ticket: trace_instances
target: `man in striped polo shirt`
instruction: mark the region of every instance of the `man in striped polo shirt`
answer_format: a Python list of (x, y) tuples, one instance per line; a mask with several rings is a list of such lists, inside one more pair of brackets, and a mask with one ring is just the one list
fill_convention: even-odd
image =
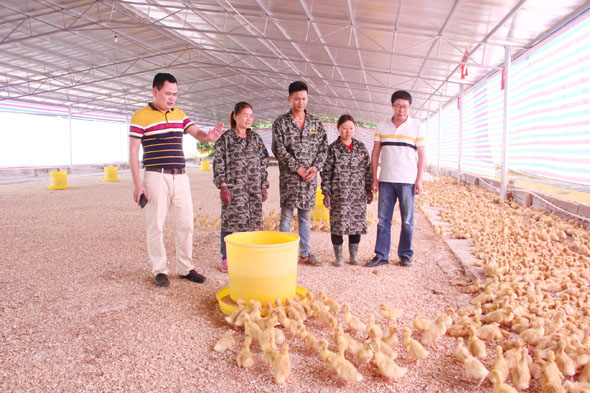
[[(401, 90), (393, 93), (391, 100), (394, 116), (379, 123), (375, 136), (372, 158), (373, 181), (372, 186), (373, 192), (379, 191), (377, 236), (375, 250), (376, 256), (365, 266), (374, 267), (387, 264), (390, 250), (392, 217), (396, 201), (399, 200), (402, 223), (398, 251), (401, 266), (411, 267), (413, 263), (412, 258), (414, 254), (412, 248), (414, 203), (414, 195), (420, 194), (422, 190), (422, 178), (425, 166), (425, 137), (417, 120), (408, 116), (412, 100), (411, 94), (406, 91)], [(381, 159), (381, 170), (378, 178), (377, 171)]]
[[(147, 249), (156, 285), (163, 287), (169, 286), (166, 252), (163, 239), (163, 227), (169, 208), (175, 220), (176, 254), (177, 270), (181, 278), (202, 284), (206, 278), (195, 271), (192, 259), (193, 229), (193, 205), (188, 176), (185, 172), (185, 161), (183, 149), (183, 136), (186, 132), (203, 143), (216, 141), (223, 131), (221, 122), (209, 133), (201, 130), (178, 108), (174, 107), (177, 97), (177, 82), (173, 75), (166, 73), (158, 73), (153, 79), (153, 101), (133, 114), (130, 123), (130, 165), (134, 186), (134, 201), (139, 204), (143, 194), (147, 200), (146, 210), (147, 236)], [(139, 172), (139, 156), (140, 144), (143, 148), (143, 165), (145, 170), (142, 184)]]

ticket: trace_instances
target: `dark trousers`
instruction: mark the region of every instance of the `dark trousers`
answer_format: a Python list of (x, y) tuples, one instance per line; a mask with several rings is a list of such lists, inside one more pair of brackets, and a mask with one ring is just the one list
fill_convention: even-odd
[[(333, 245), (342, 245), (343, 243), (343, 236), (331, 234), (331, 240)], [(361, 236), (362, 235), (359, 234), (355, 235), (349, 235), (349, 244), (359, 244), (360, 242)]]

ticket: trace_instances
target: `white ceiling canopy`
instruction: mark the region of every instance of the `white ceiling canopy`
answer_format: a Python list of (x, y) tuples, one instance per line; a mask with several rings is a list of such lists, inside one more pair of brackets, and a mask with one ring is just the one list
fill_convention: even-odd
[[(151, 82), (156, 72), (172, 72), (179, 81), (179, 106), (201, 125), (227, 120), (234, 103), (244, 100), (253, 105), (257, 120), (270, 120), (288, 110), (287, 87), (294, 80), (307, 81), (309, 89), (311, 112), (336, 116), (346, 112), (362, 120), (376, 120), (391, 112), (389, 97), (395, 89), (404, 89), (413, 94), (413, 114), (421, 119), (458, 95), (461, 83), (467, 89), (487, 75), (501, 68), (504, 60), (504, 46), (510, 45), (515, 56), (589, 7), (587, 0), (440, 0), (435, 2), (427, 0), (203, 0), (196, 1), (132, 0), (42, 0), (34, 1), (0, 0), (0, 100), (14, 99), (70, 106), (78, 110), (96, 110), (130, 114), (151, 100)], [(468, 75), (461, 79), (461, 64), (467, 64)]]

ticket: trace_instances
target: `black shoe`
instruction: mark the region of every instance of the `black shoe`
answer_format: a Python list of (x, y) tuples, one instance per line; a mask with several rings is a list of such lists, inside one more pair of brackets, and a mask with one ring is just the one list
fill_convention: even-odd
[(313, 254), (310, 254), (306, 257), (299, 257), (299, 263), (314, 266), (318, 266), (322, 265), (320, 263)]
[(204, 276), (198, 273), (193, 269), (191, 270), (190, 270), (188, 274), (184, 276), (180, 275), (181, 280), (182, 279), (186, 279), (193, 282), (200, 283), (204, 283), (206, 279)]
[(380, 257), (375, 256), (373, 259), (366, 264), (365, 263), (365, 267), (375, 267), (388, 264), (388, 260), (384, 260), (379, 258)]
[(169, 281), (167, 275), (162, 273), (160, 273), (156, 275), (154, 280), (156, 285), (160, 287), (169, 287)]
[(411, 259), (406, 257), (400, 257), (400, 265), (404, 267), (412, 267), (413, 265), (413, 263)]

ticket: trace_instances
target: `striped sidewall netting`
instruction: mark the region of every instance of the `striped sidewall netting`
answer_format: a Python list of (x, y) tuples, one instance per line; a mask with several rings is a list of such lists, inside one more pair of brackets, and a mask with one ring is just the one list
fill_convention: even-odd
[[(507, 162), (509, 170), (541, 177), (574, 183), (590, 185), (590, 46), (587, 41), (590, 36), (590, 13), (587, 12), (512, 62), (510, 80), (510, 91), (511, 95), (509, 144)], [(490, 176), (498, 175), (502, 162), (503, 109), (504, 96), (501, 72), (497, 72), (464, 95), (462, 170)], [(457, 169), (459, 153), (459, 109), (456, 101), (443, 108), (440, 134), (438, 128), (438, 115), (430, 117), (427, 150), (429, 164)]]

